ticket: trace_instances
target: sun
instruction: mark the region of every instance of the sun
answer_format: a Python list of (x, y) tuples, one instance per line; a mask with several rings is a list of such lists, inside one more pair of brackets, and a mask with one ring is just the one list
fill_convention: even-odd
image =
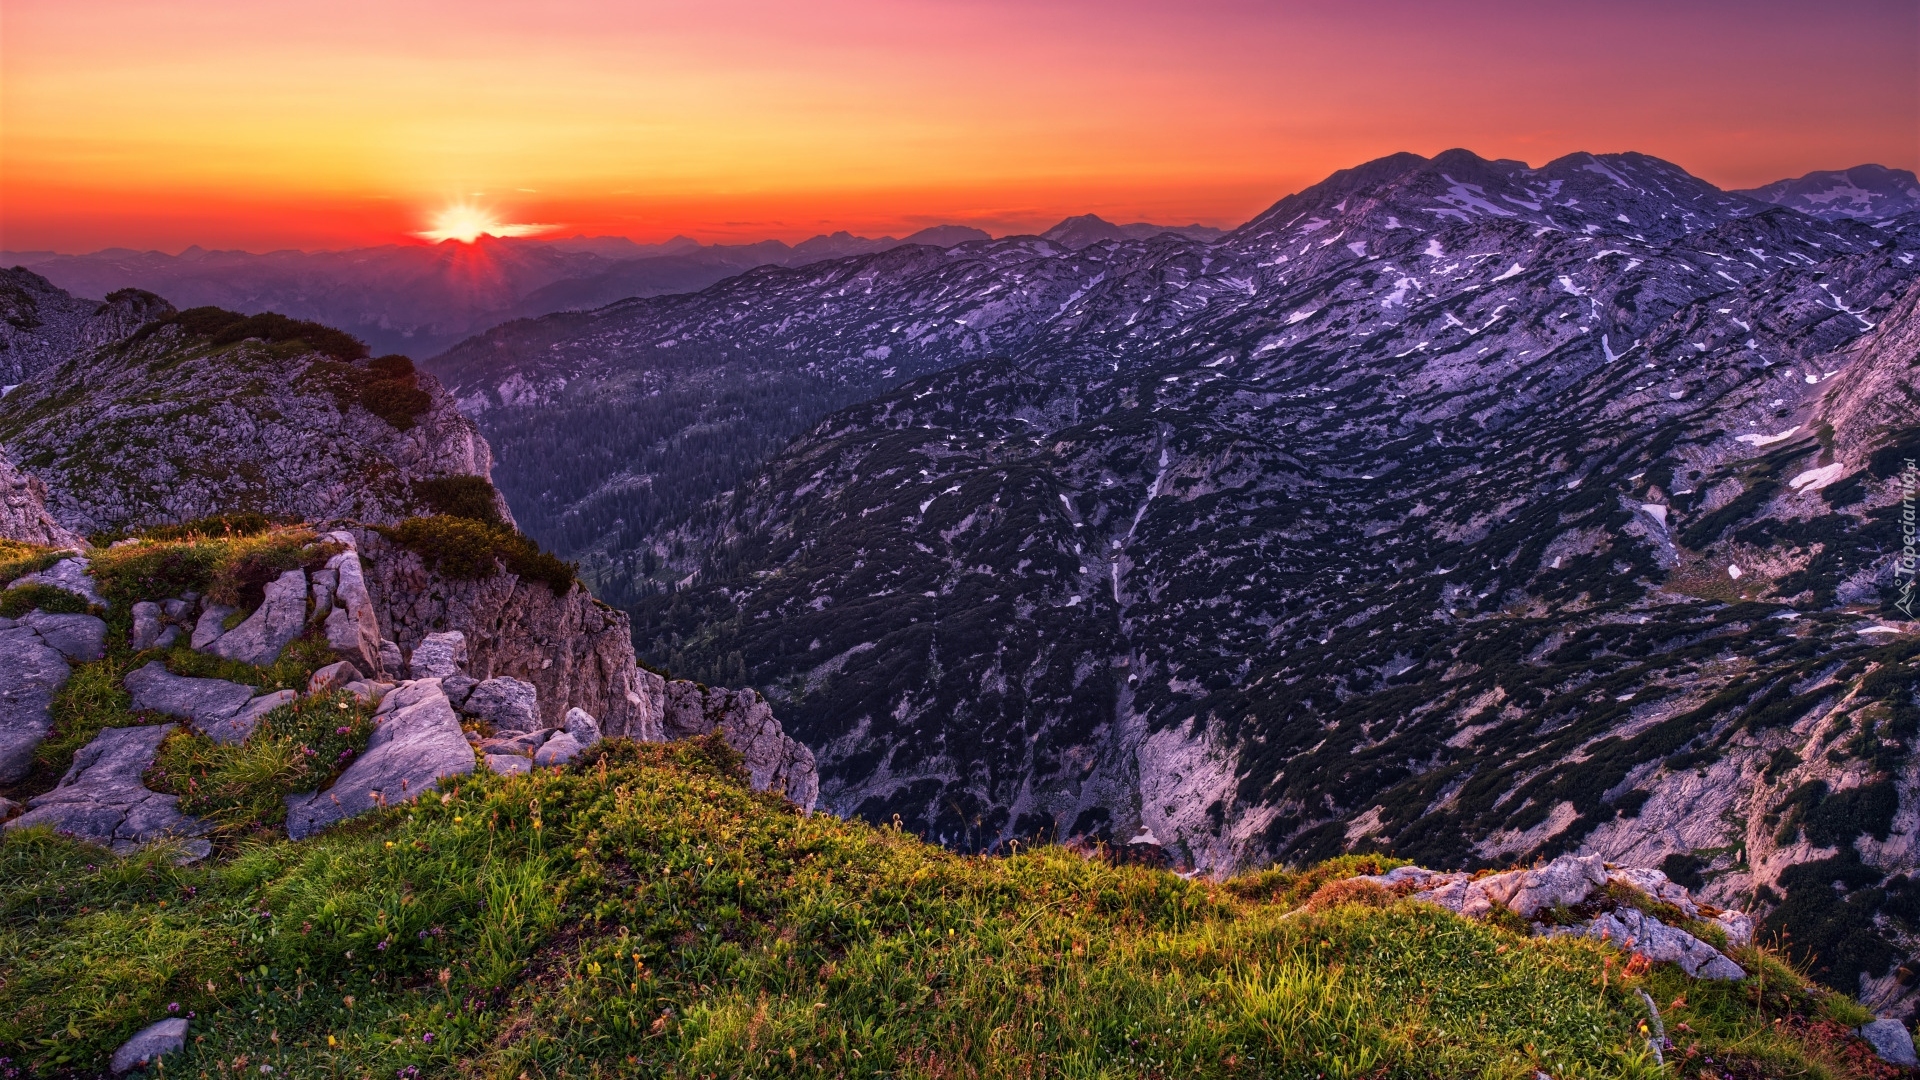
[(433, 226), (414, 235), (435, 242), (450, 240), (471, 244), (484, 235), (500, 238), (528, 237), (549, 231), (557, 226), (544, 224), (501, 222), (489, 209), (465, 202), (446, 207), (435, 217)]
[(483, 235), (501, 235), (505, 227), (486, 210), (467, 204), (456, 204), (441, 211), (431, 228), (418, 233), (421, 237), (437, 242), (448, 240), (471, 243)]

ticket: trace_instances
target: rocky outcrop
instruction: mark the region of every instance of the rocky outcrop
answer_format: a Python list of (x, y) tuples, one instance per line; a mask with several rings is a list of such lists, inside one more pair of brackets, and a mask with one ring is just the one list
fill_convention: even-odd
[(0, 453), (0, 538), (60, 548), (78, 548), (85, 545), (81, 538), (57, 523), (46, 510), (46, 489), (38, 479), (19, 469)]
[(682, 680), (665, 681), (647, 671), (642, 692), (660, 703), (663, 735), (668, 739), (695, 737), (719, 729), (731, 746), (742, 754), (754, 789), (779, 791), (800, 807), (811, 811), (817, 801), (819, 781), (814, 755), (808, 748), (787, 735), (768, 704), (757, 691), (710, 688)]
[(207, 825), (178, 811), (178, 797), (153, 792), (142, 784), (142, 776), (151, 765), (160, 745), (176, 725), (159, 725), (105, 729), (75, 755), (71, 766), (53, 791), (27, 800), (27, 812), (5, 824), (7, 830), (46, 824), (71, 837), (111, 848), (117, 854), (127, 854), (159, 839), (181, 839), (189, 857), (202, 857), (211, 849), (203, 838)]
[(92, 604), (104, 608), (109, 606), (105, 598), (100, 595), (89, 571), (90, 561), (82, 555), (61, 560), (45, 570), (25, 575), (17, 579), (13, 585), (42, 584), (62, 589), (80, 596)]
[(19, 623), (34, 630), (46, 644), (60, 652), (67, 660), (78, 663), (97, 661), (105, 656), (106, 623), (97, 617), (81, 614), (51, 614), (35, 610), (21, 617)]
[(286, 797), (288, 835), (298, 840), (341, 820), (384, 806), (407, 802), (436, 787), (441, 778), (471, 773), (476, 758), (437, 679), (404, 682), (384, 698), (374, 720), (376, 725), (365, 752), (325, 790)]
[(1853, 471), (1889, 435), (1902, 431), (1920, 420), (1920, 409), (1911, 395), (1915, 377), (1914, 360), (1920, 356), (1920, 282), (1912, 284), (1891, 310), (1882, 314), (1875, 328), (1850, 345), (1832, 364), (1841, 369), (1832, 386), (1820, 396), (1815, 422), (1830, 426), (1833, 455), (1844, 471)]
[[(1737, 981), (1746, 972), (1707, 941), (1622, 902), (1607, 890), (1612, 886), (1645, 896), (1648, 902), (1672, 905), (1687, 919), (1709, 920), (1725, 933), (1730, 946), (1744, 946), (1751, 941), (1752, 922), (1744, 913), (1719, 911), (1697, 904), (1687, 890), (1656, 869), (1610, 867), (1597, 856), (1565, 855), (1538, 866), (1480, 876), (1408, 866), (1354, 879), (1417, 901), (1431, 903), (1468, 918), (1485, 919), (1503, 911), (1534, 923), (1535, 933), (1550, 936), (1576, 934), (1607, 942), (1657, 962), (1675, 962), (1691, 977)], [(1571, 927), (1550, 921), (1570, 914), (1580, 917)]]
[(532, 685), (537, 693), (542, 724), (557, 728), (568, 709), (578, 707), (598, 718), (605, 734), (657, 739), (657, 712), (648, 712), (651, 701), (641, 693), (627, 615), (600, 604), (578, 584), (559, 597), (544, 583), (523, 580), (507, 571), (476, 581), (452, 580), (429, 570), (420, 556), (368, 530), (355, 531), (382, 637), (392, 638), (407, 655), (416, 652), (430, 634), (458, 629), (465, 637), (465, 673), (480, 681), (507, 675)]
[(0, 784), (18, 783), (32, 771), (35, 752), (52, 728), (51, 708), (54, 694), (65, 685), (70, 673), (65, 657), (31, 627), (0, 618)]
[(384, 418), (367, 410), (360, 391), (386, 377), (363, 361), (261, 340), (217, 344), (176, 324), (30, 376), (0, 401), (0, 441), (44, 483), (49, 514), (80, 534), (192, 519), (245, 509), (315, 521), (395, 522), (424, 508), (414, 483), (442, 476), (487, 476), (493, 461), (485, 440), (430, 374), (414, 371), (396, 392), (418, 401), (420, 410)]

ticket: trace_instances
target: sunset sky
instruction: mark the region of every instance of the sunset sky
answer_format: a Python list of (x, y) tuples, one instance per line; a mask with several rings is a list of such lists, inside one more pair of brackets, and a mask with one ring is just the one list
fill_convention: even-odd
[(997, 234), (1041, 229), (1068, 214), (1228, 226), (1334, 170), (1401, 149), (1430, 155), (1453, 146), (1538, 163), (1570, 151), (1644, 150), (1730, 188), (1865, 162), (1920, 169), (1920, 0), (1840, 3), (1509, 3), (998, 2), (556, 0), (544, 4), (470, 0), (5, 0), (0, 5), (0, 247), (14, 249), (343, 247), (409, 241), (448, 206), (466, 202), (510, 223), (658, 241), (680, 232), (709, 242), (802, 237), (837, 229), (899, 235), (938, 221), (973, 224)]

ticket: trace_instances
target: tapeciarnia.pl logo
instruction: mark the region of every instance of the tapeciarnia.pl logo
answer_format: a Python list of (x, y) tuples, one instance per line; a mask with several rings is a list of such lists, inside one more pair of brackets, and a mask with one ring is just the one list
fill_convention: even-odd
[(1902, 550), (1896, 562), (1895, 571), (1896, 578), (1902, 578), (1897, 606), (1911, 621), (1914, 617), (1914, 610), (1916, 575), (1916, 490), (1920, 488), (1920, 468), (1913, 459), (1904, 459), (1901, 475), (1902, 504), (1901, 525)]

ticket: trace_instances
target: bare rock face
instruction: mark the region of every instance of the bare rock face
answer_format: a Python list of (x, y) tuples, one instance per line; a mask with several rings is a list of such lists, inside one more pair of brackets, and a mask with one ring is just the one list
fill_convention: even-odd
[(818, 795), (818, 775), (812, 751), (786, 735), (767, 702), (756, 691), (709, 688), (678, 679), (664, 684), (663, 729), (668, 739), (692, 737), (720, 729), (730, 746), (742, 753), (754, 790), (777, 790), (803, 809), (812, 810)]
[[(331, 557), (323, 573), (330, 575), (325, 606), (316, 603), (316, 612), (322, 620), (329, 647), (362, 670), (378, 673), (385, 671), (397, 677), (398, 672), (385, 662), (379, 625), (357, 550), (350, 550)], [(352, 533), (339, 531), (328, 535), (327, 539), (355, 548), (356, 540)]]
[(79, 548), (85, 546), (81, 538), (58, 524), (46, 510), (46, 487), (36, 478), (13, 465), (4, 455), (0, 455), (0, 538), (61, 548)]
[(476, 758), (461, 729), (459, 719), (435, 679), (405, 682), (387, 695), (375, 717), (376, 726), (365, 753), (342, 773), (329, 789), (287, 797), (289, 836), (298, 840), (336, 822), (384, 806), (409, 801), (436, 787), (441, 778), (473, 772)]
[(355, 534), (380, 628), (404, 650), (416, 651), (430, 634), (455, 628), (464, 634), (467, 650), (466, 673), (479, 681), (509, 675), (535, 687), (543, 725), (558, 728), (567, 710), (578, 706), (599, 719), (604, 733), (644, 739), (655, 730), (635, 661), (627, 615), (597, 602), (577, 584), (564, 596), (555, 596), (544, 583), (524, 581), (506, 571), (478, 581), (455, 581), (431, 572), (419, 556), (367, 530)]
[(1742, 968), (1710, 945), (1686, 932), (1666, 925), (1653, 917), (1631, 908), (1621, 908), (1598, 915), (1585, 930), (1586, 936), (1609, 942), (1658, 962), (1675, 962), (1691, 977), (1715, 980), (1740, 980), (1747, 975)]
[(444, 679), (459, 675), (468, 661), (468, 654), (465, 636), (460, 630), (429, 633), (414, 649), (409, 662), (409, 671), (413, 679), (437, 678)]
[(16, 267), (0, 270), (0, 385), (18, 384), (62, 363), (129, 335), (149, 321), (173, 314), (172, 306), (154, 294), (131, 288), (109, 294), (105, 302), (74, 296), (32, 271)]
[(300, 635), (307, 621), (308, 584), (304, 571), (296, 569), (284, 572), (273, 582), (266, 584), (264, 602), (238, 626), (220, 636), (210, 647), (215, 655), (261, 666), (271, 665), (287, 645)]
[(75, 838), (109, 847), (117, 854), (127, 854), (153, 841), (169, 837), (185, 839), (188, 853), (199, 858), (211, 848), (201, 836), (207, 831), (205, 824), (178, 811), (176, 796), (152, 792), (141, 781), (161, 743), (176, 725), (162, 725), (106, 729), (76, 754), (70, 767), (55, 790), (28, 800), (28, 812), (4, 824), (8, 830), (46, 824)]
[(536, 692), (532, 685), (517, 678), (502, 676), (485, 680), (474, 686), (466, 698), (462, 711), (486, 722), (501, 732), (527, 732), (542, 728)]
[(217, 742), (230, 745), (244, 742), (252, 733), (260, 719), (275, 708), (292, 702), (297, 696), (291, 689), (255, 696), (255, 688), (218, 679), (173, 676), (160, 661), (152, 661), (124, 677), (124, 684), (130, 694), (132, 709), (153, 711), (191, 721), (193, 727)]
[(14, 625), (0, 630), (0, 783), (15, 783), (25, 778), (32, 770), (35, 751), (53, 726), (50, 711), (54, 694), (65, 685), (70, 673), (65, 658), (28, 626)]

